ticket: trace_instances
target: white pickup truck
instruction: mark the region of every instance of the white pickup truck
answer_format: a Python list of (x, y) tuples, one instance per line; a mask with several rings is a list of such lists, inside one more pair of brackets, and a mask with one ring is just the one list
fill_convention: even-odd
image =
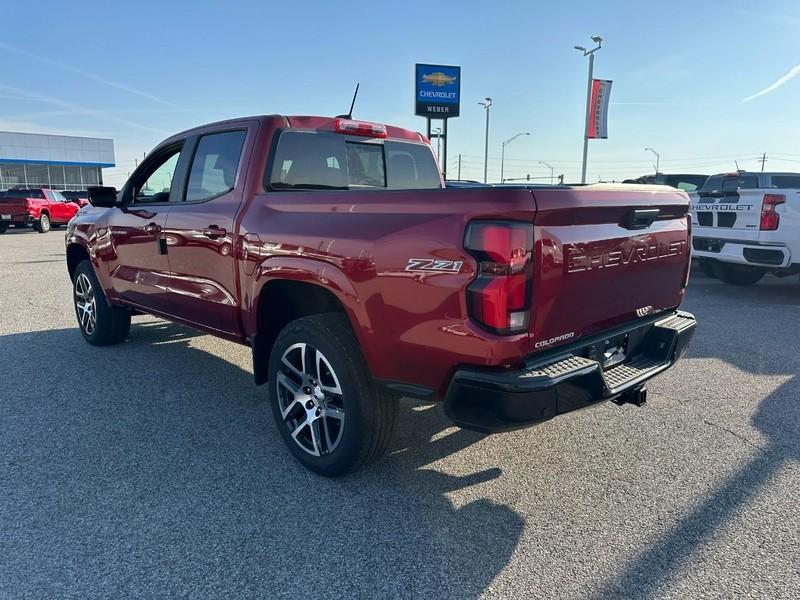
[(800, 273), (800, 173), (772, 173), (739, 171), (732, 173), (712, 175), (697, 192), (690, 193), (693, 234), (693, 257), (698, 260), (703, 271), (732, 285), (751, 285), (758, 282), (768, 271), (780, 277)]

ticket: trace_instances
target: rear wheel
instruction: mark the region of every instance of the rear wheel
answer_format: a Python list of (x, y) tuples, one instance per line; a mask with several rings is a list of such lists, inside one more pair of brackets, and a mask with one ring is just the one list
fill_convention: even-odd
[(35, 230), (40, 233), (45, 233), (49, 232), (51, 228), (51, 224), (49, 216), (46, 213), (42, 213), (38, 221), (34, 225)]
[(766, 269), (759, 267), (716, 262), (713, 266), (715, 275), (721, 280), (727, 284), (741, 286), (747, 286), (755, 284), (763, 278), (766, 273)]
[(5, 233), (8, 228), (8, 223), (0, 223), (0, 234)]
[(337, 314), (323, 314), (302, 318), (288, 324), (279, 335), (272, 349), (269, 366), (269, 399), (275, 422), (284, 441), (295, 458), (309, 469), (326, 476), (337, 476), (358, 470), (383, 454), (387, 447), (394, 427), (398, 408), (397, 400), (384, 395), (373, 384), (358, 344), (345, 317)]
[(110, 306), (96, 277), (90, 260), (84, 260), (76, 267), (73, 284), (73, 294), (75, 311), (81, 332), (86, 341), (95, 346), (104, 346), (118, 343), (127, 338), (130, 329), (131, 313), (127, 309)]

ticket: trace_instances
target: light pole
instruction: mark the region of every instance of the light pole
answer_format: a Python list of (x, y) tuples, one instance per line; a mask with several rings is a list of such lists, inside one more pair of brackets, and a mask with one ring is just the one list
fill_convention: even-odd
[(442, 128), (439, 127), (432, 130), (432, 134), (431, 137), (437, 138), (437, 156), (441, 163), (441, 146)]
[(550, 169), (551, 173), (550, 180), (550, 184), (553, 185), (554, 181), (554, 168), (546, 162), (544, 161), (538, 161), (539, 163), (544, 165)]
[(581, 183), (586, 183), (586, 177), (590, 120), (591, 98), (593, 74), (594, 53), (600, 49), (602, 45), (602, 37), (598, 36), (592, 36), (591, 39), (597, 46), (589, 50), (581, 46), (574, 46), (574, 48), (589, 58), (588, 80), (587, 89), (584, 139)]
[(502, 142), (501, 157), (501, 184), (504, 183), (504, 157), (505, 147), (514, 140), (521, 136), (526, 136), (531, 134), (528, 132), (522, 132), (516, 134), (507, 140)]
[(660, 158), (660, 154), (653, 149), (648, 147), (649, 148), (645, 148), (645, 151), (649, 151), (653, 153), (656, 157), (657, 162), (656, 163), (655, 168), (656, 174), (657, 176), (659, 172)]
[(488, 151), (489, 129), (489, 117), (490, 109), (493, 103), (491, 97), (486, 97), (484, 102), (479, 102), (478, 104), (484, 107), (486, 114), (485, 139), (484, 175), (484, 183), (488, 183)]

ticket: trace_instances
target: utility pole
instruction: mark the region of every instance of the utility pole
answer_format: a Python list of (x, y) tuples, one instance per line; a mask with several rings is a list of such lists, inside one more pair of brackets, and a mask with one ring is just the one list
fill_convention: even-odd
[(484, 184), (488, 183), (488, 154), (489, 132), (489, 125), (490, 109), (493, 103), (491, 97), (486, 97), (484, 102), (479, 102), (478, 104), (484, 107), (486, 114), (485, 137), (485, 145), (484, 168)]
[(461, 180), (461, 156), (462, 156), (459, 152), (458, 159), (457, 178), (459, 180)]
[(539, 163), (544, 165), (550, 169), (550, 184), (553, 185), (554, 181), (554, 169), (551, 165), (544, 161), (538, 161)]
[(761, 165), (761, 172), (764, 172), (765, 164), (766, 160), (766, 155), (765, 151), (762, 155), (762, 158), (760, 159)]
[(582, 169), (581, 183), (586, 184), (586, 176), (588, 152), (588, 146), (590, 122), (593, 73), (594, 53), (600, 49), (603, 41), (601, 36), (592, 36), (591, 40), (598, 45), (594, 48), (588, 51), (585, 47), (579, 46), (574, 46), (575, 49), (589, 57), (588, 79), (586, 104), (585, 125), (583, 150)]

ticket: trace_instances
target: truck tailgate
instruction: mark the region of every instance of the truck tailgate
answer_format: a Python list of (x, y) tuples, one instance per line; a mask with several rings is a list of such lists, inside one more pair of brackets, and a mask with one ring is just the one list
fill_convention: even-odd
[(758, 231), (764, 194), (764, 190), (748, 190), (742, 189), (719, 192), (700, 192), (692, 195), (692, 221), (694, 225), (719, 229), (721, 234), (730, 230), (745, 231)]
[(690, 257), (688, 208), (689, 204), (686, 193), (664, 186), (636, 186), (599, 184), (578, 188), (533, 190), (537, 211), (534, 224), (534, 278), (530, 338), (531, 350), (541, 351), (611, 327), (678, 306), (682, 302)]
[(0, 215), (8, 215), (13, 220), (17, 220), (27, 215), (27, 201), (23, 198), (4, 198), (0, 195)]

